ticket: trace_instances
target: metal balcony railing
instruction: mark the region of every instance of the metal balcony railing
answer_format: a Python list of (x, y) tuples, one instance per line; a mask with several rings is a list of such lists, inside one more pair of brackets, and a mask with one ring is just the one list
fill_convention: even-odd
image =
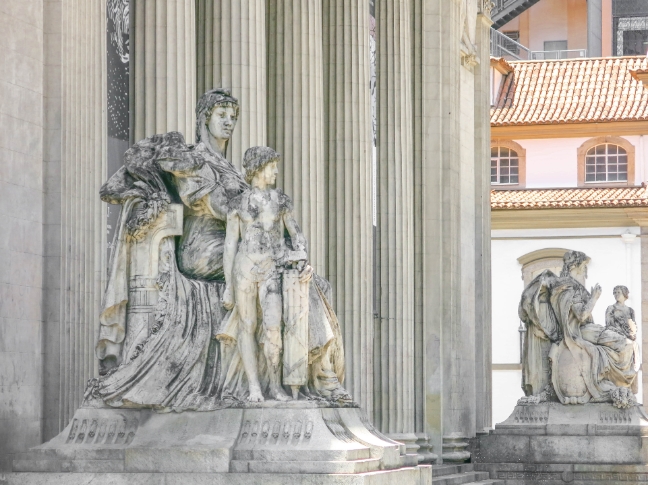
[(542, 51), (532, 51), (532, 59), (537, 60), (564, 59), (583, 58), (587, 57), (587, 51), (584, 49), (574, 49), (570, 50)]
[(491, 56), (504, 58), (508, 60), (542, 60), (582, 58), (587, 57), (587, 51), (584, 49), (558, 50), (550, 51), (533, 51), (502, 33), (494, 29), (491, 29), (490, 41), (490, 52)]

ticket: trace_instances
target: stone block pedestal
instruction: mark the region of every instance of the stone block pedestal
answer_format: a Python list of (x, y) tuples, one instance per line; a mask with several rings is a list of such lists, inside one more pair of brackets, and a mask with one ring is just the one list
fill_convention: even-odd
[(408, 455), (403, 444), (393, 441), (377, 432), (358, 407), (335, 407), (314, 401), (280, 403), (273, 401), (205, 412), (160, 413), (150, 410), (99, 408), (80, 408), (66, 429), (53, 440), (16, 457), (13, 463), (13, 472), (0, 479), (0, 484), (94, 484), (236, 484), (241, 483), (366, 484), (394, 483), (420, 485), (431, 483), (431, 468), (417, 465), (417, 455)]
[(618, 409), (609, 404), (565, 405), (558, 403), (545, 403), (537, 405), (517, 406), (511, 416), (488, 434), (478, 437), (473, 454), (476, 470), (490, 472), (490, 478), (504, 480), (507, 485), (582, 483), (648, 483), (648, 422), (643, 417), (643, 411), (636, 406), (629, 409)]

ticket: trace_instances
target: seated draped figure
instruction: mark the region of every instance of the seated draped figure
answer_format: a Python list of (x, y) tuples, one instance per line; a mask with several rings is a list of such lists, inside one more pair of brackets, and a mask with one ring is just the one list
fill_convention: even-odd
[(356, 406), (343, 386), (345, 361), (340, 324), (331, 304), (331, 285), (307, 264), (307, 242), (292, 215), (291, 200), (279, 190), (269, 188), (276, 176), (279, 155), (268, 147), (254, 147), (245, 154), (245, 176), (224, 156), (239, 115), (239, 103), (228, 90), (217, 88), (202, 95), (196, 109), (197, 144), (187, 144), (181, 133), (173, 132), (151, 136), (134, 144), (126, 153), (124, 166), (103, 185), (100, 196), (105, 202), (122, 205), (112, 250), (108, 282), (100, 316), (101, 329), (96, 351), (100, 364), (100, 377), (89, 382), (85, 401), (116, 407), (208, 411), (263, 400), (290, 400), (286, 391), (291, 387), (293, 397)]
[(580, 251), (569, 251), (564, 254), (562, 271), (559, 277), (549, 270), (540, 273), (524, 290), (519, 307), (519, 317), (526, 325), (523, 353), (523, 370), (522, 387), (526, 395), (518, 404), (531, 404), (554, 400), (567, 404), (577, 404), (611, 402), (617, 407), (626, 408), (636, 405), (637, 374), (641, 361), (636, 340), (636, 327), (633, 310), (624, 305), (629, 293), (625, 286), (615, 286), (613, 293), (617, 302), (606, 309), (606, 326), (594, 324), (592, 313), (594, 307), (601, 295), (601, 288), (597, 283), (589, 292), (584, 285), (590, 258)]

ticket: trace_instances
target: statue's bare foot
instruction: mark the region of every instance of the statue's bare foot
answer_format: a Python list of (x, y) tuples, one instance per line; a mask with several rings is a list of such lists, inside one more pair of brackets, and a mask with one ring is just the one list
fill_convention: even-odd
[(250, 402), (264, 402), (264, 399), (260, 389), (258, 388), (251, 388), (250, 390), (250, 394), (248, 398), (249, 403)]
[(283, 389), (281, 386), (271, 386), (270, 393), (271, 395), (275, 400), (284, 402), (286, 401), (290, 401), (291, 399)]

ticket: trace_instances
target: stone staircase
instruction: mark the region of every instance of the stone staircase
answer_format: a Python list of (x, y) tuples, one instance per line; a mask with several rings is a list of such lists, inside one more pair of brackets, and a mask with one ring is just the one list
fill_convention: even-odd
[(505, 481), (489, 479), (489, 472), (474, 471), (474, 465), (470, 464), (453, 465), (451, 464), (445, 464), (443, 465), (433, 465), (432, 470), (433, 474), (432, 485), (461, 485), (465, 484), (474, 485), (503, 485)]

